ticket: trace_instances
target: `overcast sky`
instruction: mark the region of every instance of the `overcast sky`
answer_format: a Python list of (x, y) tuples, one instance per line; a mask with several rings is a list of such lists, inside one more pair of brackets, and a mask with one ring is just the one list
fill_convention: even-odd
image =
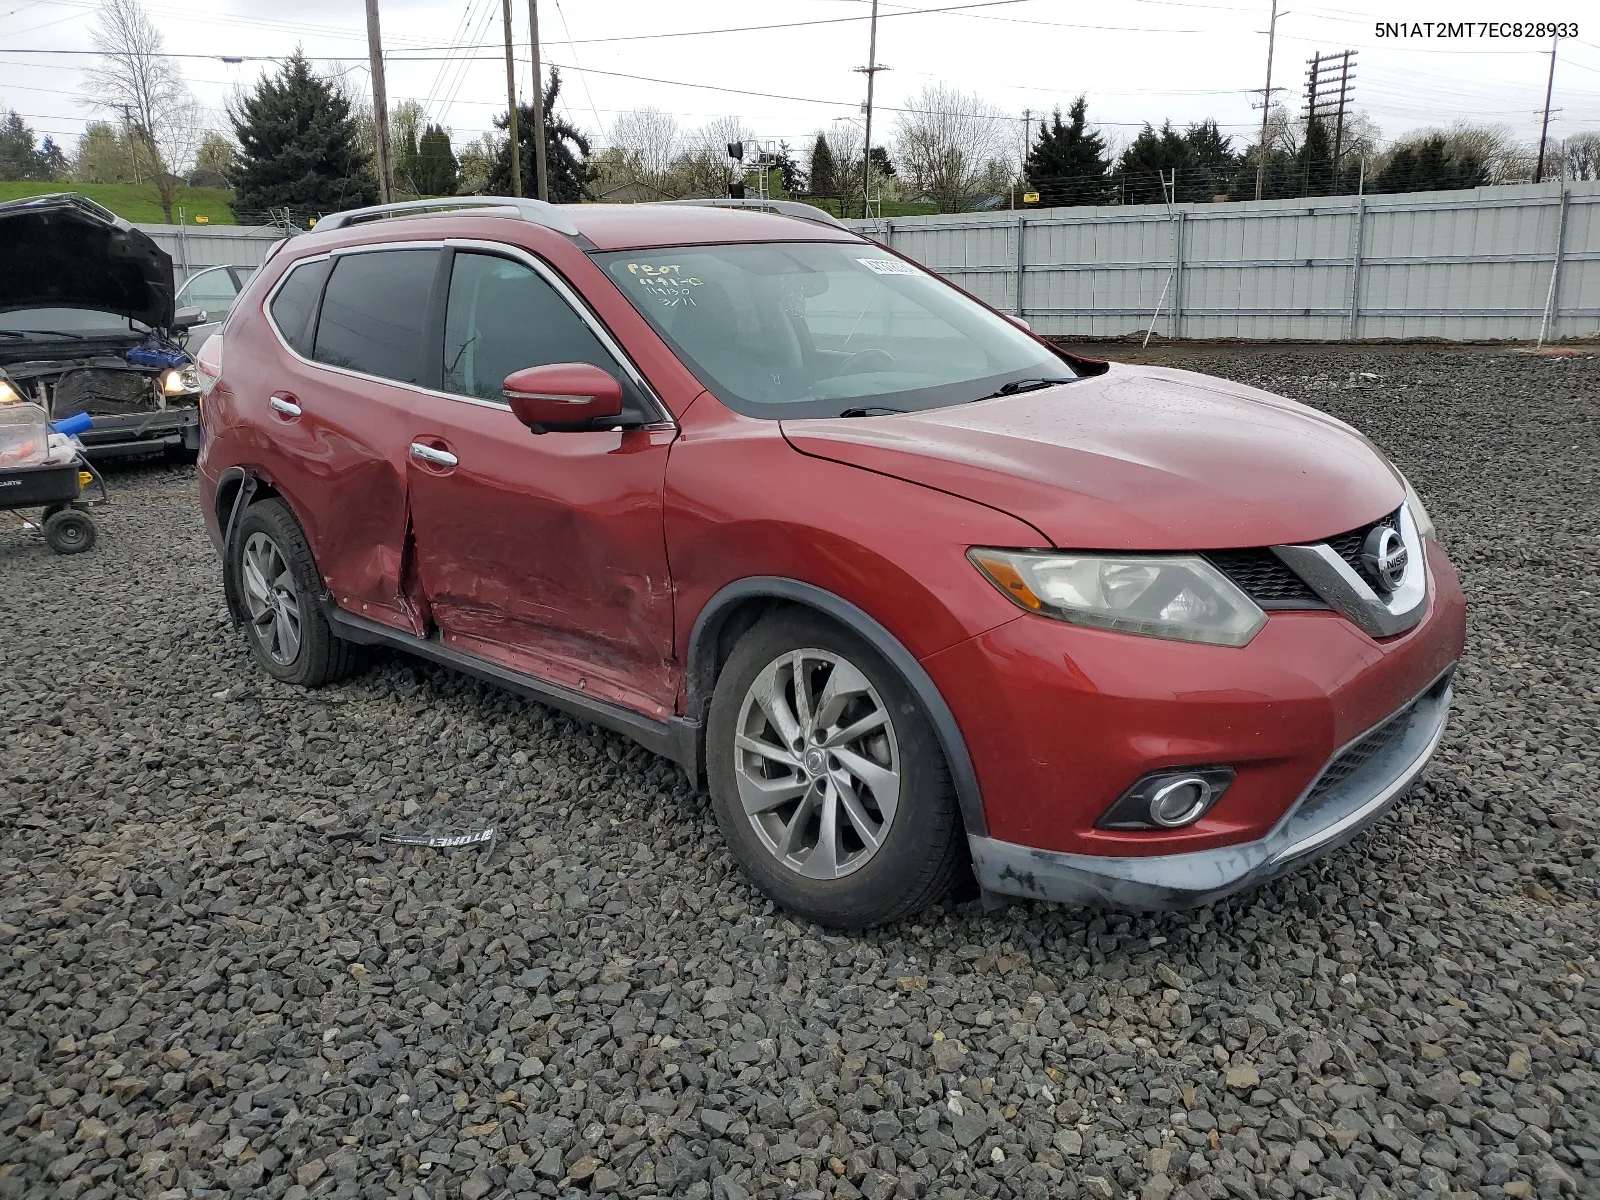
[[(893, 69), (878, 76), (874, 142), (892, 142), (893, 111), (924, 84), (944, 82), (979, 94), (1020, 121), (1025, 108), (1040, 113), (1086, 92), (1091, 121), (1126, 141), (1145, 122), (1216, 120), (1243, 145), (1260, 123), (1252, 109), (1266, 74), (1267, 0), (987, 0), (881, 0), (877, 59)], [(851, 70), (867, 62), (869, 0), (794, 0), (772, 5), (736, 0), (539, 0), (545, 60), (563, 67), (563, 105), (575, 123), (602, 137), (620, 111), (649, 105), (674, 114), (685, 128), (722, 116), (738, 116), (762, 138), (799, 147), (830, 120), (859, 116), (865, 78)], [(1464, 119), (1505, 125), (1526, 141), (1536, 140), (1549, 60), (1550, 39), (1391, 39), (1375, 36), (1376, 20), (1504, 20), (1530, 12), (1503, 0), (1447, 0), (1433, 5), (1337, 0), (1341, 7), (1282, 0), (1272, 83), (1297, 114), (1308, 59), (1317, 51), (1357, 50), (1355, 101), (1389, 136)], [(165, 33), (168, 51), (201, 56), (179, 60), (192, 88), (220, 127), (225, 96), (274, 65), (251, 57), (284, 55), (299, 44), (321, 70), (344, 70), (367, 88), (364, 10), (359, 0), (208, 1), (201, 6), (151, 0), (146, 9)], [(488, 128), (506, 103), (499, 0), (381, 0), (390, 103), (414, 97), (462, 143)], [(0, 109), (15, 109), (70, 150), (92, 110), (81, 104), (78, 75), (83, 55), (22, 53), (87, 49), (95, 0), (0, 0)], [(1600, 30), (1590, 0), (1548, 0), (1535, 19), (1591, 25), (1559, 45), (1552, 137), (1600, 127)], [(527, 0), (512, 0), (521, 97), (528, 97)], [(662, 37), (655, 35), (801, 22), (786, 28)], [(964, 3), (961, 11), (924, 11)]]

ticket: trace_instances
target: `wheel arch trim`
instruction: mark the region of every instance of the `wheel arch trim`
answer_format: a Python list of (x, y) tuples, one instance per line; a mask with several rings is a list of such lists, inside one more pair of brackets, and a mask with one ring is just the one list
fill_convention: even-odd
[[(686, 681), (686, 714), (705, 732), (704, 716), (716, 680), (718, 636), (727, 617), (746, 601), (766, 599), (793, 603), (814, 610), (834, 620), (867, 642), (902, 676), (926, 711), (945, 757), (957, 795), (964, 826), (969, 835), (987, 836), (987, 822), (976, 774), (958, 723), (932, 678), (914, 656), (890, 631), (860, 607), (820, 587), (786, 577), (760, 576), (736, 580), (720, 589), (699, 612), (690, 633)], [(704, 745), (697, 757), (704, 763)]]

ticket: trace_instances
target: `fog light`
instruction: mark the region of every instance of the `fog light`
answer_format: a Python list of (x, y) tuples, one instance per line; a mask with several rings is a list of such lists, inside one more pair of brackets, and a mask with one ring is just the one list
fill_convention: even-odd
[(1200, 815), (1208, 805), (1212, 790), (1210, 784), (1198, 777), (1188, 777), (1175, 780), (1162, 786), (1152, 795), (1149, 805), (1149, 813), (1153, 822), (1164, 827), (1179, 827), (1190, 823)]
[(1096, 824), (1101, 829), (1142, 830), (1174, 829), (1192, 825), (1208, 812), (1234, 780), (1235, 772), (1231, 767), (1211, 766), (1159, 770), (1142, 777), (1110, 807)]

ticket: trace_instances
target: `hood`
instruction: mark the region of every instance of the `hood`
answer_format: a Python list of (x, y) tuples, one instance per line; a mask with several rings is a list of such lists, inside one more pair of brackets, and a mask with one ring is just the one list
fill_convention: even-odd
[(115, 313), (158, 329), (168, 329), (173, 319), (175, 289), (171, 258), (146, 234), (89, 199), (72, 194), (54, 194), (0, 203), (0, 312), (39, 308), (67, 307)]
[(1058, 548), (1168, 550), (1222, 549), (1316, 541), (1370, 522), (1400, 506), (1405, 490), (1383, 456), (1360, 434), (1331, 416), (1257, 389), (1192, 372), (1114, 365), (1106, 373), (1052, 388), (932, 411), (883, 417), (784, 421), (783, 434), (800, 452), (885, 474), (977, 501), (1028, 522)]

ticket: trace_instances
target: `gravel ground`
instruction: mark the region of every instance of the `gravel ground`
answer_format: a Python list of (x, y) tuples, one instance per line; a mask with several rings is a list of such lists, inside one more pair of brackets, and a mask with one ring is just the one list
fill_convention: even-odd
[[(1509, 351), (1164, 350), (1156, 358), (1265, 385), (1346, 417), (1392, 452), (1430, 504), (1470, 590), (1471, 632), (1452, 729), (1412, 800), (1344, 853), (1254, 894), (1186, 915), (1128, 917), (1021, 904), (990, 913), (968, 902), (877, 933), (842, 937), (776, 912), (738, 876), (704, 803), (669, 765), (609, 735), (439, 670), (390, 657), (344, 687), (306, 694), (267, 680), (228, 625), (189, 470), (137, 466), (117, 471), (96, 552), (63, 560), (8, 522), (0, 531), (0, 1004), (0, 1197), (459, 1196), (608, 1193), (694, 1197), (1232, 1197), (1600, 1194), (1600, 1011), (1595, 984), (1600, 853), (1594, 798), (1600, 779), (1600, 575), (1596, 569), (1599, 357), (1537, 358)], [(384, 848), (375, 832), (483, 826), (501, 830), (492, 854)]]

